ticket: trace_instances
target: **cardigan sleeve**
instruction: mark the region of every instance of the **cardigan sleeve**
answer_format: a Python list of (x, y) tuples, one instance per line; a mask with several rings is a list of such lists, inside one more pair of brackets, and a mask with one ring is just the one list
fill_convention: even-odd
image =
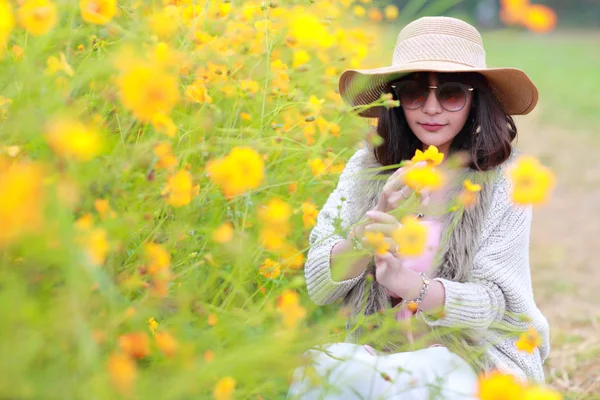
[(321, 305), (330, 303), (344, 297), (359, 281), (363, 276), (365, 272), (356, 277), (341, 281), (333, 281), (331, 274), (331, 251), (334, 245), (345, 238), (335, 228), (335, 221), (339, 214), (341, 227), (344, 231), (356, 218), (352, 201), (352, 193), (357, 181), (357, 174), (363, 167), (364, 161), (368, 154), (369, 148), (361, 148), (352, 155), (341, 174), (337, 186), (329, 196), (318, 215), (316, 223), (309, 236), (309, 242), (310, 246), (304, 268), (306, 283), (309, 295), (316, 304)]

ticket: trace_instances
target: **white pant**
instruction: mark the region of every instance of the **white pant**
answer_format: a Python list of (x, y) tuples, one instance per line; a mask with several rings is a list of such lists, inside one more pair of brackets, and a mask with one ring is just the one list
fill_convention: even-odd
[[(305, 374), (306, 367), (296, 368), (288, 394), (288, 399), (301, 399), (305, 400), (320, 399), (349, 399), (438, 400), (475, 400), (477, 389), (477, 374), (464, 360), (444, 347), (432, 347), (416, 351), (379, 355), (372, 355), (363, 345), (348, 343), (327, 344), (320, 350), (310, 350), (304, 353), (313, 360), (314, 373)], [(315, 382), (314, 375), (318, 377)]]

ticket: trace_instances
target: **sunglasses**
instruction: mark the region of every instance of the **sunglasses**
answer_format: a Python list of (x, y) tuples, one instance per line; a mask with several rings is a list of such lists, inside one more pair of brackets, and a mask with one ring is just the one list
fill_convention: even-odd
[(469, 93), (474, 91), (473, 87), (456, 82), (447, 82), (437, 86), (428, 86), (424, 87), (415, 80), (399, 81), (390, 85), (395, 93), (402, 107), (409, 110), (414, 110), (420, 108), (426, 101), (431, 89), (435, 89), (435, 94), (442, 108), (450, 112), (456, 112), (461, 110), (466, 105)]

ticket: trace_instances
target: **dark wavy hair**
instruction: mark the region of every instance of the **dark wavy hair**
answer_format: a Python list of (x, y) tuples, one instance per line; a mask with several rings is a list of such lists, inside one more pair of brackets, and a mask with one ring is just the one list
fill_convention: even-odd
[[(450, 147), (450, 154), (460, 151), (464, 151), (469, 155), (470, 161), (468, 166), (473, 170), (485, 171), (492, 169), (508, 159), (512, 151), (512, 143), (517, 134), (517, 129), (512, 117), (506, 113), (483, 75), (476, 73), (437, 73), (439, 83), (448, 82), (459, 82), (474, 87), (472, 104), (469, 115), (462, 129), (453, 140)], [(386, 108), (381, 106), (376, 130), (378, 135), (383, 139), (383, 143), (375, 149), (375, 157), (383, 166), (397, 164), (404, 160), (410, 160), (417, 150), (422, 148), (422, 144), (410, 128), (401, 107)], [(397, 82), (408, 79), (415, 79), (424, 85), (428, 85), (428, 72), (418, 72), (404, 76), (389, 83), (385, 91), (392, 94), (394, 100), (399, 100), (389, 85), (393, 82)]]

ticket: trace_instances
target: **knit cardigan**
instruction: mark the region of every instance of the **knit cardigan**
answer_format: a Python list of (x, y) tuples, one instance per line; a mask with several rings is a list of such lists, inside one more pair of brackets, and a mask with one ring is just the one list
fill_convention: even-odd
[[(534, 302), (529, 263), (529, 240), (531, 220), (531, 207), (518, 206), (510, 201), (510, 182), (504, 174), (508, 161), (492, 171), (487, 180), (478, 179), (483, 185), (477, 205), (464, 211), (458, 218), (449, 213), (444, 224), (448, 239), (440, 250), (441, 256), (433, 275), (445, 288), (444, 316), (436, 319), (421, 312), (416, 315), (434, 330), (458, 327), (462, 335), (469, 338), (469, 342), (483, 348), (486, 362), (483, 370), (497, 369), (523, 379), (544, 382), (543, 364), (550, 350), (548, 322)], [(305, 275), (308, 293), (316, 304), (323, 305), (341, 299), (354, 313), (374, 314), (381, 309), (390, 308), (392, 304), (383, 287), (366, 275), (374, 274), (374, 260), (359, 276), (341, 281), (333, 281), (331, 274), (330, 256), (333, 245), (346, 238), (350, 226), (364, 217), (364, 213), (376, 205), (385, 179), (372, 179), (374, 175), (365, 172), (382, 165), (375, 159), (373, 149), (363, 141), (362, 147), (350, 158), (340, 176), (337, 187), (330, 195), (318, 215), (316, 224), (309, 236), (310, 247), (305, 264)], [(532, 325), (541, 336), (541, 345), (531, 354), (518, 350), (515, 345), (515, 336), (507, 336), (506, 331), (524, 331)], [(479, 175), (467, 172), (464, 177), (477, 181)], [(347, 341), (358, 341), (357, 337), (349, 335)], [(449, 196), (456, 195), (458, 188), (449, 191)]]

